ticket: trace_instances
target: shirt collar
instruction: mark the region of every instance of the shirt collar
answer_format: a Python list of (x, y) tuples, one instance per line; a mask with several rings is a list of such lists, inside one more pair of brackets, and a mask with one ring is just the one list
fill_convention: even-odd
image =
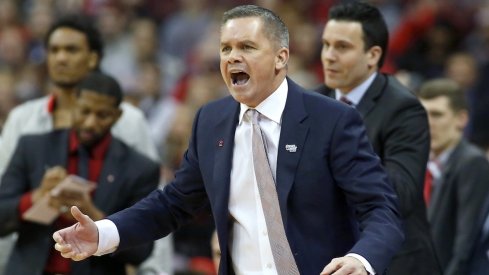
[(432, 161), (438, 164), (439, 166), (444, 167), (445, 167), (448, 161), (456, 146), (453, 146), (445, 150), (440, 154), (439, 153), (438, 157), (434, 157), (430, 156), (430, 161)]
[[(257, 106), (254, 108), (264, 116), (280, 125), (281, 123), (282, 114), (284, 110), (286, 102), (288, 90), (288, 84), (286, 79), (284, 79), (280, 86), (269, 96)], [(239, 124), (241, 124), (243, 117), (245, 113), (250, 107), (240, 102), (240, 107)]]
[(51, 94), (48, 96), (47, 107), (47, 112), (50, 114), (52, 114), (54, 111), (56, 107), (56, 98), (55, 94)]
[(348, 93), (347, 94), (343, 94), (339, 89), (335, 89), (335, 97), (338, 101), (342, 95), (343, 96), (344, 96), (356, 106), (357, 106), (368, 89), (374, 80), (377, 75), (377, 72), (374, 72), (371, 76), (366, 79), (363, 83), (353, 89)]
[[(110, 133), (109, 133), (96, 144), (89, 149), (89, 151), (91, 158), (96, 159), (101, 159), (103, 160), (111, 142), (112, 137)], [(70, 132), (69, 141), (69, 154), (72, 155), (78, 155), (78, 147), (80, 144), (78, 138), (74, 129), (73, 128)]]

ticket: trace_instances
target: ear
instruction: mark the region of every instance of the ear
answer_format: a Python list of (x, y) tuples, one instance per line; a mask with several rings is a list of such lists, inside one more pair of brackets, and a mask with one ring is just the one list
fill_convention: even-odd
[(286, 68), (289, 58), (289, 49), (284, 47), (283, 47), (278, 50), (275, 60), (276, 67), (274, 68), (277, 70), (281, 70), (285, 68)]
[(368, 50), (367, 54), (368, 62), (368, 66), (371, 68), (375, 66), (379, 67), (378, 66), (378, 63), (381, 57), (383, 52), (381, 47), (379, 46), (373, 46)]
[(456, 115), (456, 122), (457, 129), (462, 130), (465, 128), (468, 122), (468, 112), (465, 110), (460, 110), (462, 111), (458, 111)]
[(99, 63), (99, 56), (96, 52), (92, 51), (89, 56), (89, 65), (90, 69), (95, 70), (97, 66)]

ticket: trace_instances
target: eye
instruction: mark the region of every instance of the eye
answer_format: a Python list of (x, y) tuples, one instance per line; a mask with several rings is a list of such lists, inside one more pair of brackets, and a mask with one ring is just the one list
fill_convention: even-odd
[(79, 50), (79, 48), (75, 46), (69, 46), (65, 48), (67, 49), (66, 50), (67, 52), (72, 54), (78, 52)]
[(229, 52), (231, 48), (228, 46), (224, 46), (222, 47), (221, 48), (221, 52), (224, 53)]
[(106, 111), (102, 112), (98, 112), (97, 114), (97, 117), (102, 120), (109, 118), (111, 115), (111, 113), (109, 112), (105, 112)]
[(344, 43), (338, 43), (336, 46), (337, 49), (341, 51), (341, 50), (345, 50), (349, 48), (349, 45)]
[(90, 110), (86, 108), (79, 108), (78, 110), (79, 114), (85, 116), (89, 114), (90, 112)]
[(255, 48), (249, 45), (244, 45), (243, 48), (245, 50), (251, 50)]

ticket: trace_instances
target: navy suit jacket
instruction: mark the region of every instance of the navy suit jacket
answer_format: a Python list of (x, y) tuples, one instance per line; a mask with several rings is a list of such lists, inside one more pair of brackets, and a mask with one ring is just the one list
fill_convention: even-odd
[[(370, 145), (361, 119), (355, 109), (304, 89), (288, 79), (288, 96), (283, 114), (278, 152), (276, 178), (279, 201), (286, 233), (294, 256), (301, 274), (319, 274), (332, 258), (344, 256), (349, 251), (366, 257), (377, 273), (382, 273), (401, 245), (403, 238), (395, 193)], [(240, 106), (231, 96), (201, 107), (196, 116), (189, 147), (184, 156), (182, 164), (173, 181), (163, 190), (155, 192), (134, 206), (109, 217), (117, 226), (120, 236), (120, 249), (164, 236), (190, 220), (195, 213), (210, 206), (215, 221), (222, 254), (219, 270), (220, 274), (232, 274), (232, 265), (228, 249), (232, 224), (228, 209), (231, 169), (241, 169), (232, 165), (234, 138)], [(297, 152), (288, 152), (285, 145), (296, 145)]]
[[(29, 275), (42, 275), (49, 253), (54, 244), (52, 235), (56, 229), (55, 225), (44, 225), (22, 220), (18, 212), (18, 207), (22, 195), (38, 187), (42, 180), (46, 168), (56, 166), (66, 167), (68, 156), (69, 130), (59, 130), (44, 134), (24, 136), (20, 139), (15, 152), (3, 176), (0, 188), (0, 237), (18, 231), (18, 238), (10, 257), (4, 274)], [(93, 200), (94, 204), (105, 213), (110, 214), (131, 206), (156, 188), (159, 181), (159, 165), (113, 137), (106, 155)], [(79, 262), (72, 262), (72, 274), (76, 275), (89, 274), (93, 275), (114, 274), (125, 274), (125, 263), (138, 264), (148, 257), (152, 250), (152, 243), (148, 243), (117, 254), (95, 257)]]

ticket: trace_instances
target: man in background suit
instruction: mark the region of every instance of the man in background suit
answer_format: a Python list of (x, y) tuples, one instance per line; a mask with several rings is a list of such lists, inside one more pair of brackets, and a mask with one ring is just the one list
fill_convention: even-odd
[(471, 254), (471, 240), (480, 228), (477, 224), (485, 200), (489, 193), (489, 163), (486, 158), (483, 151), (467, 142), (463, 137), (463, 130), (467, 123), (468, 115), (464, 94), (460, 87), (453, 81), (448, 79), (435, 79), (422, 84), (418, 96), (428, 113), (431, 138), (431, 154), (428, 169), (432, 178), (427, 190), (431, 189), (426, 195), (428, 206), (428, 218), (431, 225), (435, 247), (445, 275), (467, 274), (467, 263)]
[(321, 56), (323, 65), (325, 86), (320, 87), (318, 91), (323, 94), (350, 104), (360, 113), (366, 126), (369, 139), (375, 151), (381, 159), (390, 181), (394, 186), (399, 198), (401, 215), (404, 221), (405, 241), (401, 250), (394, 258), (388, 269), (388, 274), (398, 275), (425, 274), (440, 274), (440, 268), (434, 251), (422, 195), (425, 170), (429, 152), (429, 134), (426, 113), (415, 96), (391, 76), (380, 73), (387, 51), (388, 31), (384, 19), (377, 8), (368, 3), (356, 2), (341, 4), (331, 9), (322, 36), (323, 46)]
[[(159, 181), (159, 165), (136, 151), (109, 133), (123, 112), (119, 106), (122, 99), (121, 89), (113, 78), (99, 73), (92, 73), (80, 84), (72, 129), (58, 130), (45, 134), (23, 136), (20, 140), (12, 159), (7, 168), (0, 187), (0, 235), (18, 232), (18, 238), (6, 267), (5, 274), (29, 275), (44, 274), (125, 274), (125, 264), (139, 264), (151, 253), (152, 247), (151, 243), (116, 254), (73, 264), (54, 251), (51, 236), (56, 229), (73, 224), (75, 222), (67, 212), (50, 225), (40, 224), (24, 219), (23, 214), (44, 196), (49, 196), (49, 205), (62, 211), (73, 205), (80, 207), (94, 220), (99, 220), (110, 214), (130, 206), (156, 188)], [(83, 174), (88, 180), (98, 183), (92, 196), (63, 189), (57, 195), (51, 192), (60, 182), (66, 178), (67, 174)], [(84, 167), (82, 150), (86, 152), (88, 161)]]
[[(356, 111), (340, 103), (305, 90), (286, 77), (289, 54), (287, 26), (272, 11), (252, 5), (240, 6), (223, 13), (220, 44), (221, 74), (232, 95), (201, 107), (196, 116), (189, 146), (173, 182), (152, 194), (134, 206), (95, 223), (73, 206), (72, 213), (80, 223), (55, 233), (56, 247), (64, 257), (81, 260), (94, 254), (98, 255), (120, 250), (164, 236), (190, 220), (197, 212), (210, 206), (215, 222), (222, 254), (219, 270), (221, 274), (336, 274), (354, 274), (382, 273), (402, 242), (403, 236), (397, 210), (397, 200), (377, 157), (370, 146), (360, 117)], [(273, 176), (273, 191), (262, 194), (263, 177), (259, 176), (261, 167), (253, 165), (266, 157), (258, 157), (251, 148), (257, 134), (266, 142), (269, 178)], [(279, 207), (280, 224), (273, 227), (267, 225), (268, 210), (261, 207), (266, 202)], [(283, 253), (274, 253), (276, 230), (282, 228), (285, 232)], [(287, 265), (297, 265), (286, 270), (277, 259), (289, 252), (291, 257)], [(275, 193), (279, 199), (262, 202), (261, 197), (273, 198)], [(251, 118), (253, 113), (259, 117), (258, 122)], [(259, 127), (261, 135), (251, 129)]]

